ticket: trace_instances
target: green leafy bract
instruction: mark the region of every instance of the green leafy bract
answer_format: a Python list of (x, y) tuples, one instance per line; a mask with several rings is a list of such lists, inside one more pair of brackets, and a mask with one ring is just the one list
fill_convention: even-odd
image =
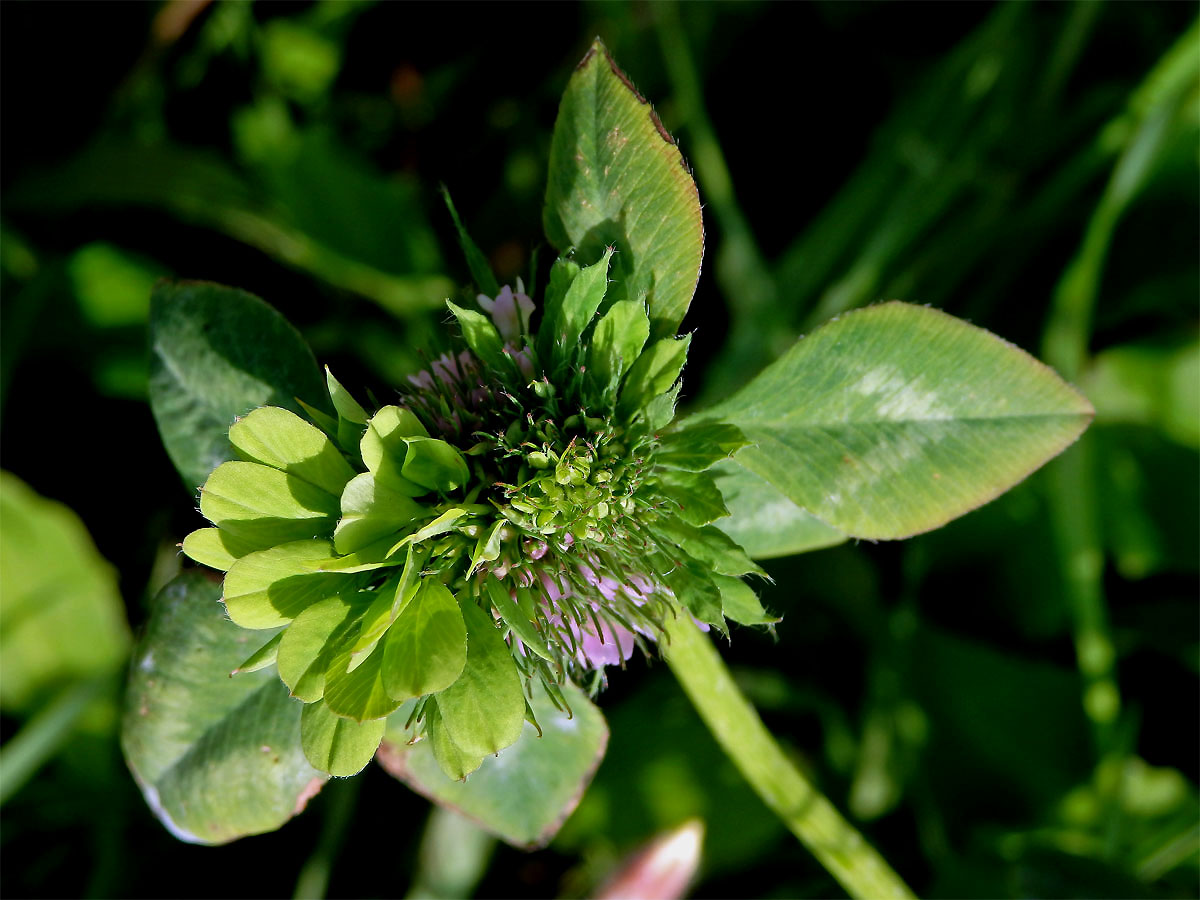
[(301, 722), (301, 739), (306, 758), (317, 768), (334, 776), (352, 776), (362, 770), (375, 754), (384, 733), (387, 719), (374, 719), (359, 723), (333, 714), (322, 700), (304, 705)]
[(278, 676), (291, 688), (292, 695), (308, 703), (320, 700), (324, 694), (326, 675), (336, 649), (363, 610), (362, 604), (342, 596), (332, 596), (314, 603), (303, 610), (283, 633), (277, 655)]
[(227, 571), (237, 559), (260, 548), (257, 543), (236, 538), (227, 532), (216, 527), (208, 527), (196, 530), (187, 535), (181, 545), (184, 554), (195, 561), (221, 571)]
[(608, 288), (608, 276), (612, 251), (612, 247), (605, 249), (598, 261), (579, 270), (562, 292), (548, 293), (543, 320), (538, 331), (538, 351), (553, 381), (580, 352), (580, 339), (600, 308)]
[[(656, 399), (667, 393), (678, 379), (686, 359), (692, 335), (687, 335), (681, 338), (665, 338), (649, 345), (636, 360), (625, 377), (617, 405), (617, 414), (624, 418), (632, 418), (638, 411), (648, 407)], [(652, 413), (651, 418), (656, 424), (660, 419), (660, 415)], [(673, 402), (670, 410), (673, 416)]]
[(730, 536), (754, 559), (775, 558), (834, 546), (847, 540), (846, 535), (829, 526), (799, 506), (760, 476), (741, 465), (737, 460), (731, 459), (716, 463), (710, 471), (729, 511), (729, 516), (716, 522), (716, 526)]
[(442, 691), (454, 683), (462, 673), (467, 660), (467, 633), (462, 614), (452, 593), (436, 578), (427, 578), (421, 584), (415, 595), (389, 628), (383, 643), (383, 680), (386, 691), (393, 699), (404, 700)]
[(526, 647), (545, 660), (550, 661), (554, 659), (546, 645), (544, 639), (537, 630), (528, 612), (520, 607), (510, 596), (509, 588), (494, 577), (488, 577), (485, 582), (485, 588), (493, 606), (516, 637)]
[(659, 465), (695, 472), (701, 472), (730, 457), (738, 450), (750, 443), (738, 428), (727, 423), (709, 422), (670, 430), (662, 436), (659, 449), (654, 460)]
[(425, 728), (429, 749), (437, 767), (444, 776), (459, 781), (464, 781), (467, 776), (479, 768), (487, 754), (466, 752), (453, 742), (449, 730), (444, 726), (439, 704), (435, 700), (425, 706)]
[(251, 462), (231, 461), (222, 464), (208, 477), (200, 491), (200, 511), (214, 524), (234, 537), (263, 548), (331, 533), (339, 512), (338, 497), (301, 479), (270, 467)]
[(327, 365), (325, 371), (327, 388), (336, 416), (331, 416), (300, 400), (300, 404), (309, 418), (335, 440), (341, 449), (357, 462), (361, 462), (360, 443), (367, 423), (368, 415), (364, 409), (333, 375)]
[(231, 675), (258, 671), (276, 664), (278, 656), (278, 651), (283, 632), (278, 632), (232, 671)]
[(395, 406), (384, 406), (370, 420), (361, 442), (362, 459), (379, 484), (394, 492), (414, 497), (437, 491), (445, 493), (462, 486), (470, 475), (461, 453), (444, 441), (429, 437), (427, 430), (410, 410)]
[(711, 525), (696, 527), (688, 524), (680, 518), (666, 517), (656, 522), (653, 528), (660, 536), (662, 544), (682, 551), (704, 566), (707, 571), (717, 574), (736, 576), (755, 574), (765, 576), (765, 572), (750, 559), (741, 548), (723, 532)]
[(716, 583), (712, 572), (702, 564), (685, 555), (680, 558), (670, 560), (671, 566), (664, 578), (667, 585), (678, 599), (697, 620), (713, 626), (724, 632), (726, 628), (720, 590)]
[(334, 496), (339, 496), (344, 486), (355, 474), (338, 449), (324, 433), (292, 412), (278, 407), (261, 407), (235, 422), (229, 430), (229, 438), (236, 451), (245, 460), (268, 466), (309, 483)]
[(340, 591), (354, 588), (355, 578), (346, 574), (315, 572), (312, 565), (332, 556), (332, 545), (326, 540), (308, 540), (291, 542), (248, 554), (235, 561), (226, 574), (222, 598), (232, 620), (244, 628), (261, 629), (285, 625), (314, 603)]
[(724, 502), (721, 492), (708, 474), (668, 469), (661, 469), (655, 474), (655, 479), (664, 495), (672, 502), (674, 509), (683, 521), (697, 527), (704, 526), (729, 515), (729, 511)]
[(604, 405), (611, 405), (621, 379), (641, 353), (648, 338), (650, 323), (642, 300), (626, 300), (614, 303), (597, 322), (587, 351), (587, 371), (599, 398)]
[(447, 305), (462, 330), (464, 341), (475, 355), (488, 366), (495, 368), (507, 367), (504, 351), (504, 342), (498, 330), (488, 317), (476, 311), (462, 308), (448, 300)]
[(753, 589), (741, 579), (714, 574), (713, 580), (720, 592), (722, 609), (726, 617), (742, 625), (768, 625), (780, 622), (779, 618), (766, 613)]
[(488, 614), (468, 598), (459, 602), (467, 630), (467, 661), (461, 675), (453, 684), (436, 696), (442, 726), (453, 744), (470, 757), (483, 757), (497, 752), (512, 744), (520, 735), (525, 713), (525, 701), (522, 691), (522, 683), (508, 647)]
[(367, 472), (356, 476), (347, 483), (341, 497), (341, 516), (334, 530), (334, 546), (338, 554), (349, 554), (363, 549), (397, 532), (412, 521), (426, 514), (427, 509), (407, 495), (397, 492), (380, 483), (373, 473)]

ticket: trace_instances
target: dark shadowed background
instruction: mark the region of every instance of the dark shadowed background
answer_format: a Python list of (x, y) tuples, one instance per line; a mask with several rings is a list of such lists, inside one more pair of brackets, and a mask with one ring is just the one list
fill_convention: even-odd
[(1005, 497), (938, 532), (898, 544), (853, 544), (770, 563), (764, 605), (783, 616), (776, 635), (738, 628), (725, 655), (771, 728), (922, 896), (1193, 897), (1200, 888), (1197, 563), (1200, 364), (1197, 347), (1200, 48), (1192, 4), (559, 3), (14, 3), (1, 7), (0, 391), (3, 469), (78, 515), (108, 569), (72, 531), (84, 563), (69, 560), (61, 532), (32, 533), (5, 507), (3, 590), (12, 593), (78, 564), (83, 592), (64, 607), (47, 594), (44, 624), (31, 632), (9, 612), (0, 622), (0, 688), (5, 766), (19, 734), (43, 734), (20, 778), (4, 767), (0, 836), (4, 896), (286, 896), (326, 879), (329, 896), (392, 896), (444, 881), (486, 896), (585, 896), (632, 848), (695, 815), (708, 831), (696, 896), (837, 896), (837, 886), (760, 804), (706, 733), (664, 665), (635, 661), (600, 699), (614, 736), (594, 786), (551, 848), (531, 855), (497, 846), (476, 889), (468, 873), (481, 852), (417, 854), (430, 806), (374, 766), (354, 781), (333, 783), (282, 831), (215, 849), (179, 844), (152, 817), (123, 764), (115, 737), (126, 628), (143, 624), (150, 596), (183, 565), (174, 545), (202, 520), (159, 443), (146, 398), (149, 287), (161, 276), (218, 281), (254, 291), (286, 315), (347, 386), (384, 399), (440, 339), (445, 300), (469, 281), (437, 189), (442, 182), (503, 283), (550, 264), (539, 220), (551, 128), (570, 69), (598, 34), (679, 140), (706, 205), (707, 261), (685, 328), (696, 332), (683, 395), (689, 405), (722, 398), (817, 323), (852, 307), (894, 297), (947, 309), (1046, 359), (1093, 399), (1098, 421), (1080, 444)]

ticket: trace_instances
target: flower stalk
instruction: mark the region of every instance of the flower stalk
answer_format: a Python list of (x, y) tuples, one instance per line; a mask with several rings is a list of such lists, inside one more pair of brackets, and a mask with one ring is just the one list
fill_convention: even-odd
[(851, 895), (856, 898), (908, 898), (914, 896), (902, 879), (820, 791), (789, 760), (738, 687), (710, 639), (685, 618), (667, 622), (666, 640), (661, 647), (664, 657), (706, 725), (757, 794)]

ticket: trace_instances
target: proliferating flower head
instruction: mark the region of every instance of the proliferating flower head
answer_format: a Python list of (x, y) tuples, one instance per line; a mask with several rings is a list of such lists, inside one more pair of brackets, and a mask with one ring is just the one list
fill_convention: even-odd
[(383, 718), (410, 702), (410, 720), (430, 741), (440, 765), (452, 777), (462, 777), (517, 738), (530, 709), (525, 694), (535, 681), (560, 702), (565, 681), (600, 686), (605, 666), (618, 665), (659, 639), (665, 619), (684, 614), (723, 629), (722, 594), (747, 590), (737, 577), (760, 569), (711, 522), (728, 512), (706, 468), (746, 443), (731, 425), (702, 425), (684, 432), (670, 430), (689, 337), (649, 341), (650, 321), (642, 299), (606, 300), (611, 248), (591, 267), (560, 258), (552, 268), (539, 328), (531, 332), (534, 304), (521, 283), (477, 299), (481, 312), (448, 304), (462, 335), (462, 348), (441, 356), (400, 390), (398, 400), (369, 414), (331, 375), (327, 381), (336, 418), (306, 406), (310, 421), (278, 407), (257, 408), (230, 428), (230, 440), (241, 459), (218, 466), (201, 490), (200, 509), (216, 526), (191, 533), (182, 547), (194, 560), (225, 570), (224, 601), (232, 621), (251, 629), (281, 629), (243, 668), (274, 664), (294, 696), (308, 704), (301, 722), (304, 747), (313, 763), (338, 775), (362, 768), (383, 735)]

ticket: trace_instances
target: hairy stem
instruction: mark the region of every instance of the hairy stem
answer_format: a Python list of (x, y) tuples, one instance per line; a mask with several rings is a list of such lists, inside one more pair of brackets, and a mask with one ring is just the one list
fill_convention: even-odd
[(752, 706), (736, 686), (731, 675), (711, 641), (685, 615), (667, 623), (668, 642), (663, 647), (669, 665), (709, 729), (759, 796), (850, 894), (857, 898), (912, 897), (912, 892), (871, 845), (808, 780), (785, 755)]

